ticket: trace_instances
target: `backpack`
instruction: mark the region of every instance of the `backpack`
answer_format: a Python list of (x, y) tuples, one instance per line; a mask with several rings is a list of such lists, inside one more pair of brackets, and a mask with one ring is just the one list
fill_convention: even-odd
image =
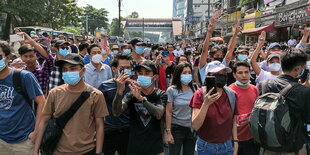
[(298, 130), (298, 128), (302, 123), (299, 119), (295, 123), (291, 118), (289, 111), (289, 104), (287, 98), (291, 91), (299, 85), (298, 83), (290, 83), (283, 89), (278, 93), (271, 92), (264, 94), (268, 88), (268, 80), (262, 83), (262, 90), (263, 95), (259, 96), (254, 103), (254, 107), (251, 114), (249, 123), (250, 129), (255, 141), (262, 147), (268, 150), (276, 152), (294, 152), (299, 151), (294, 147), (294, 143), (297, 138), (295, 136)]
[(20, 75), (22, 70), (18, 69), (15, 69), (13, 72), (13, 86), (16, 92), (21, 95), (24, 99), (29, 105), (31, 108), (32, 110), (33, 108), (32, 109), (33, 105), (32, 107), (32, 101), (28, 96), (28, 95), (24, 90), (22, 86), (21, 75)]

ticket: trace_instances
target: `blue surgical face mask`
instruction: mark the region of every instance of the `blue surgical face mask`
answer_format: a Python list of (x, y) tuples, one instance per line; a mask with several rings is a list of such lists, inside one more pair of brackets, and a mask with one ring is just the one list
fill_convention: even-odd
[[(130, 75), (128, 76), (132, 75), (132, 71), (128, 69), (124, 69), (124, 72), (128, 74), (126, 75)], [(118, 76), (121, 76), (121, 74), (119, 70), (118, 71)]]
[(59, 54), (63, 56), (67, 56), (65, 55), (69, 54), (69, 50), (60, 48), (59, 50)]
[(2, 58), (0, 61), (0, 71), (2, 71), (6, 66), (5, 62), (5, 58)]
[(244, 84), (239, 81), (236, 81), (235, 83), (240, 86), (248, 86), (246, 85), (250, 84), (251, 81), (249, 80), (248, 82)]
[(144, 48), (141, 46), (136, 46), (135, 51), (138, 55), (139, 53), (139, 55), (144, 53)]
[(301, 73), (296, 77), (299, 78), (304, 74), (305, 69), (303, 69)]
[(118, 50), (113, 50), (113, 54), (115, 55), (118, 54)]
[(238, 60), (243, 61), (247, 60), (248, 57), (246, 56), (248, 55), (240, 54), (237, 56)]
[(180, 46), (176, 46), (176, 49), (180, 49)]
[(77, 84), (81, 79), (79, 73), (81, 72), (77, 71), (72, 71), (74, 72), (63, 72), (62, 78), (66, 84), (68, 84), (73, 86)]
[(181, 76), (181, 80), (182, 84), (187, 85), (192, 81), (192, 74), (182, 74)]
[(142, 88), (149, 88), (147, 87), (151, 86), (152, 82), (152, 77), (144, 76), (138, 76), (137, 82), (139, 83)]
[(43, 35), (43, 34), (42, 30), (40, 33), (39, 31), (39, 35)]
[(309, 69), (310, 71), (310, 60), (308, 61), (307, 62), (307, 69)]
[(124, 54), (131, 54), (131, 49), (126, 49), (122, 52), (124, 52)]

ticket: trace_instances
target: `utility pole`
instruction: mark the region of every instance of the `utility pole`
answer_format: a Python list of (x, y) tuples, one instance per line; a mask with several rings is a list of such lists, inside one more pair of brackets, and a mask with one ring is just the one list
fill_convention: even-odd
[(143, 30), (142, 29), (143, 32), (143, 42), (144, 40), (145, 35), (144, 28), (144, 19), (143, 17), (142, 22), (143, 28), (142, 26)]
[(88, 15), (86, 15), (86, 35), (88, 39)]
[(118, 36), (121, 36), (121, 0), (118, 0), (119, 4), (118, 2), (119, 12), (119, 26), (118, 24), (119, 31), (117, 32), (119, 32)]

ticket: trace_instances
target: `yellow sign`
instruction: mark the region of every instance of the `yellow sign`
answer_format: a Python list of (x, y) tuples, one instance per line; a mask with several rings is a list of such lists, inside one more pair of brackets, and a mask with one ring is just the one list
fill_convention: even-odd
[(244, 29), (242, 30), (245, 30), (252, 29), (256, 27), (255, 18), (255, 17), (259, 17), (261, 14), (261, 12), (255, 12), (250, 14), (249, 14), (244, 17), (245, 21), (244, 24)]
[(96, 38), (101, 38), (101, 32), (96, 32), (95, 34)]

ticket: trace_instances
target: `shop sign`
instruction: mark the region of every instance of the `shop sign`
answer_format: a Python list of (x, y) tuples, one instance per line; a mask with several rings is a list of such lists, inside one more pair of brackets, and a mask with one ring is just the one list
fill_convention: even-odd
[(305, 19), (309, 17), (307, 13), (308, 7), (301, 7), (303, 8), (293, 9), (295, 10), (290, 10), (283, 12), (277, 14), (276, 25), (277, 26), (281, 26), (290, 25), (294, 23), (301, 22)]
[(252, 29), (256, 27), (255, 20), (256, 20), (255, 18), (260, 16), (261, 12), (255, 12), (250, 14), (249, 14), (244, 17), (245, 21), (244, 25), (244, 29), (242, 30), (245, 30)]

